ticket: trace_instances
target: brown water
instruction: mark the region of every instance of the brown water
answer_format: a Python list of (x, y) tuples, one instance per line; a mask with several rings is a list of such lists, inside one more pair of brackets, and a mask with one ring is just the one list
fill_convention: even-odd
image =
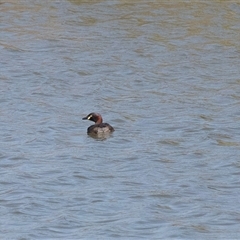
[[(164, 239), (168, 238), (191, 239), (240, 239), (240, 127), (240, 3), (231, 1), (187, 2), (171, 1), (163, 3), (159, 1), (89, 1), (36, 1), (13, 0), (0, 2), (0, 104), (0, 176), (0, 239), (111, 239), (115, 238), (130, 239)], [(93, 111), (100, 112), (106, 122), (110, 123), (116, 130), (111, 137), (103, 140), (89, 137), (85, 132), (91, 123), (80, 119)]]

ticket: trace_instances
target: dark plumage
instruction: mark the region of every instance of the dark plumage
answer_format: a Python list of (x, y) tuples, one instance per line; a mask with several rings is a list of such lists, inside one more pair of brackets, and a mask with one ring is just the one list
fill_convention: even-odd
[(107, 123), (103, 123), (103, 120), (101, 115), (97, 113), (91, 113), (86, 116), (87, 117), (81, 118), (84, 120), (89, 120), (95, 122), (95, 124), (90, 126), (87, 130), (87, 133), (90, 134), (99, 134), (110, 133), (114, 131), (114, 129), (111, 125)]

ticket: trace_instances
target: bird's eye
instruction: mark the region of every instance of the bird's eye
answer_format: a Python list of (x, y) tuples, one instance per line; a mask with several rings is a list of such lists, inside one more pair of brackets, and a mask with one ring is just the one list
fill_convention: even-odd
[(92, 116), (91, 114), (90, 117), (89, 115), (87, 119), (90, 120)]

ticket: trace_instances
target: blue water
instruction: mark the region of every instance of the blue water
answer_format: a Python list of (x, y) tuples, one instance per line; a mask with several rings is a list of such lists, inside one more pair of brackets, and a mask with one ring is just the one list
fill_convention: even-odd
[[(157, 1), (124, 2), (120, 1), (27, 1), (3, 2), (0, 6), (1, 14), (0, 57), (0, 176), (0, 239), (170, 239), (240, 239), (239, 223), (240, 219), (240, 132), (239, 128), (240, 112), (240, 46), (239, 41), (240, 5), (234, 2), (164, 3)], [(109, 138), (97, 139), (88, 136), (86, 132), (91, 123), (81, 119), (92, 111), (101, 113), (104, 120), (116, 129)]]

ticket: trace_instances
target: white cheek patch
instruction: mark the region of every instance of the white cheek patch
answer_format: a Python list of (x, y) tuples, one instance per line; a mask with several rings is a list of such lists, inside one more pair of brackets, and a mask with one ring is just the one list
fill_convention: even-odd
[(89, 121), (92, 116), (91, 114), (87, 119), (88, 119)]

